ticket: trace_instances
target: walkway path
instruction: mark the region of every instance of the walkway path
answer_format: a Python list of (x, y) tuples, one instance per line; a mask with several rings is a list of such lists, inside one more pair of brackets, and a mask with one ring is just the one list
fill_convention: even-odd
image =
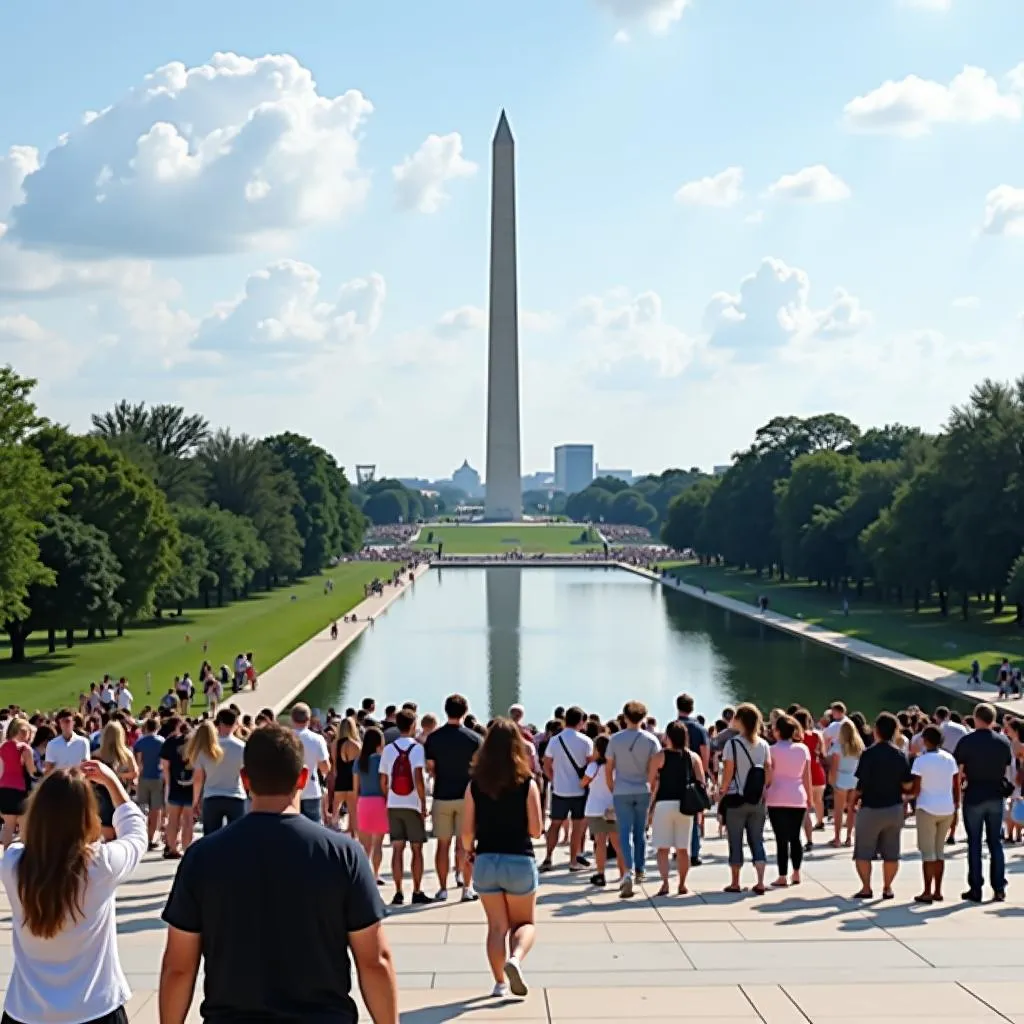
[(772, 611), (762, 612), (750, 604), (682, 582), (676, 577), (660, 575), (644, 568), (621, 564), (622, 568), (700, 600), (753, 620), (759, 621), (797, 637), (810, 640), (853, 658), (899, 674), (969, 702), (988, 701), (1000, 709), (1019, 715), (1024, 714), (1024, 699), (996, 700), (997, 687), (982, 683), (979, 687), (971, 683), (969, 677), (941, 666)]
[[(480, 904), (447, 904), (402, 908), (385, 925), (394, 950), (403, 1023), (436, 1024), (451, 1020), (516, 1021), (520, 1024), (561, 1024), (579, 1020), (660, 1024), (684, 1019), (689, 1024), (900, 1024), (924, 1018), (944, 1024), (1024, 1023), (1024, 987), (1020, 983), (1019, 937), (1024, 910), (1024, 886), (1017, 886), (1024, 858), (1010, 847), (1010, 896), (1006, 904), (966, 905), (957, 900), (965, 875), (965, 846), (956, 846), (947, 873), (947, 903), (923, 907), (911, 903), (920, 886), (917, 857), (900, 868), (893, 903), (849, 901), (856, 884), (848, 851), (818, 847), (808, 858), (799, 890), (771, 890), (764, 896), (722, 894), (728, 875), (725, 844), (709, 820), (704, 865), (691, 871), (689, 897), (651, 898), (658, 884), (647, 884), (632, 901), (619, 900), (615, 888), (599, 892), (564, 870), (564, 848), (555, 857), (563, 866), (543, 879), (538, 906), (538, 942), (526, 964), (531, 993), (525, 1001), (487, 999), (491, 984), (484, 954), (485, 921)], [(175, 866), (148, 853), (138, 873), (120, 891), (117, 914), (122, 962), (135, 996), (129, 1005), (129, 1019), (140, 1024), (157, 1024), (156, 988), (165, 930), (160, 918)], [(9, 905), (0, 896), (0, 988), (6, 987), (12, 961)], [(904, 853), (913, 847), (913, 827), (904, 830)], [(437, 881), (429, 875), (424, 888), (433, 893)], [(752, 871), (748, 864), (742, 881), (750, 885)], [(190, 1020), (199, 1022), (197, 997)]]
[(276, 664), (259, 675), (257, 691), (246, 690), (237, 694), (225, 694), (225, 702), (234, 704), (247, 714), (257, 714), (261, 708), (270, 707), (278, 714), (296, 697), (350, 644), (365, 631), (372, 628), (371, 620), (380, 616), (415, 583), (415, 579), (430, 569), (424, 562), (413, 571), (413, 583), (405, 582), (397, 586), (386, 584), (382, 595), (369, 597), (352, 609), (357, 618), (355, 622), (338, 621), (339, 639), (331, 640), (330, 625), (298, 647)]

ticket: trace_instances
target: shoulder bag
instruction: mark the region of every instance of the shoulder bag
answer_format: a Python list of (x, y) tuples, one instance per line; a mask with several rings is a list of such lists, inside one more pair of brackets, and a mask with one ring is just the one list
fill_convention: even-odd
[(693, 765), (689, 751), (684, 751), (683, 755), (685, 759), (687, 780), (684, 785), (682, 797), (679, 802), (679, 809), (682, 814), (692, 817), (710, 808), (711, 802), (705, 785), (698, 781), (693, 769)]

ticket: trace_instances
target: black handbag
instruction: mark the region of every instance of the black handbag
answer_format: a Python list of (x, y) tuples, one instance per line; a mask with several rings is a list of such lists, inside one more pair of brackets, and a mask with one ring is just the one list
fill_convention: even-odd
[(693, 817), (699, 813), (710, 809), (711, 801), (705, 785), (697, 780), (689, 751), (684, 751), (682, 755), (685, 761), (687, 772), (687, 781), (684, 786), (682, 796), (679, 802), (679, 809), (682, 814)]

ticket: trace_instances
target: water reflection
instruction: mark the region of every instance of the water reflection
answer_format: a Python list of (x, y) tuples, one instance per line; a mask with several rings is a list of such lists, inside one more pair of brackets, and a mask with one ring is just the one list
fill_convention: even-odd
[(504, 715), (512, 704), (521, 702), (520, 679), (521, 664), (522, 569), (503, 567), (486, 570), (485, 579), (487, 619), (487, 663), (489, 707), (491, 716)]

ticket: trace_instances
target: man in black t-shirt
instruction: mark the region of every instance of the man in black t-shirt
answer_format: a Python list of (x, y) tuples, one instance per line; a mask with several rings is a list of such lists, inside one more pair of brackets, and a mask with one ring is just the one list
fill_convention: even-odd
[(450, 865), (450, 850), (452, 838), (456, 843), (456, 885), (461, 872), (464, 902), (476, 900), (477, 896), (472, 886), (472, 865), (465, 860), (461, 840), (465, 793), (469, 783), (471, 762), (482, 744), (482, 737), (462, 724), (469, 708), (465, 696), (454, 694), (445, 701), (446, 724), (430, 734), (425, 741), (426, 767), (434, 781), (432, 811), (433, 834), (436, 840), (435, 865), (439, 881), (438, 902), (447, 899), (447, 882)]
[(314, 823), (300, 814), (300, 797), (308, 775), (301, 742), (293, 731), (273, 723), (252, 733), (245, 746), (243, 776), (252, 797), (252, 813), (190, 847), (181, 863), (162, 917), (169, 926), (160, 977), (159, 1006), (162, 1024), (184, 1024), (190, 1008), (201, 956), (205, 961), (204, 997), (199, 1011), (206, 1024), (258, 1020), (327, 1021), (356, 1024), (358, 1011), (351, 997), (350, 950), (355, 961), (364, 1002), (376, 1024), (398, 1023), (397, 988), (391, 954), (381, 923), (386, 913), (364, 851), (349, 837)]
[(996, 902), (1005, 900), (1006, 888), (1005, 861), (1001, 838), (1004, 805), (1003, 782), (1012, 760), (1012, 749), (1006, 737), (993, 731), (996, 715), (994, 707), (986, 702), (976, 706), (974, 713), (975, 731), (961, 738), (956, 745), (954, 756), (961, 769), (966, 782), (962, 800), (964, 824), (968, 841), (968, 889), (961, 896), (966, 902), (981, 902), (983, 885), (982, 836), (984, 831), (990, 857), (990, 879)]
[(912, 781), (909, 763), (904, 755), (892, 742), (899, 727), (897, 718), (889, 713), (881, 713), (876, 720), (874, 730), (876, 742), (861, 753), (856, 771), (857, 793), (860, 805), (856, 819), (854, 860), (862, 888), (855, 894), (854, 899), (871, 899), (871, 865), (877, 853), (883, 861), (883, 899), (893, 899), (892, 885), (898, 870), (900, 853), (900, 843), (904, 817), (904, 795)]

